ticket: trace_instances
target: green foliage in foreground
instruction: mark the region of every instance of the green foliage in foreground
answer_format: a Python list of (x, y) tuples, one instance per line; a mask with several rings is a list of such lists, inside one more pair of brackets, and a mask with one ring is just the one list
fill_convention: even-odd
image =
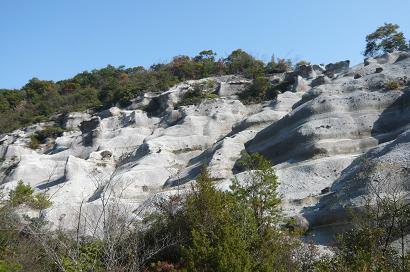
[(186, 211), (187, 219), (191, 230), (189, 242), (184, 248), (182, 256), (189, 271), (297, 271), (302, 267), (301, 263), (293, 258), (294, 251), (300, 247), (300, 243), (286, 235), (286, 231), (278, 227), (280, 218), (279, 204), (280, 200), (276, 192), (278, 181), (271, 164), (260, 155), (244, 153), (243, 163), (246, 170), (253, 170), (244, 182), (234, 180), (230, 192), (223, 192), (216, 189), (205, 169), (199, 176), (191, 194), (187, 197)]
[(32, 201), (33, 191), (31, 187), (21, 182), (10, 194), (10, 199), (3, 202), (0, 208), (0, 271), (93, 271), (97, 272), (116, 271), (142, 271), (146, 272), (163, 271), (233, 271), (258, 271), (262, 272), (291, 271), (334, 272), (363, 271), (367, 272), (410, 271), (410, 255), (403, 259), (390, 247), (389, 242), (395, 234), (403, 234), (410, 221), (410, 211), (407, 205), (397, 205), (386, 200), (377, 208), (369, 206), (357, 218), (358, 222), (353, 225), (352, 229), (341, 235), (333, 257), (319, 257), (313, 247), (306, 247), (282, 226), (282, 217), (279, 206), (281, 202), (277, 192), (278, 180), (269, 162), (260, 155), (243, 153), (240, 163), (243, 169), (250, 172), (245, 179), (234, 180), (230, 191), (221, 191), (216, 188), (217, 182), (210, 177), (206, 169), (202, 171), (192, 189), (186, 196), (173, 195), (156, 203), (157, 212), (147, 215), (142, 222), (134, 222), (131, 229), (128, 221), (111, 210), (102, 237), (91, 237), (84, 235), (74, 235), (59, 230), (52, 232), (43, 227), (46, 222), (40, 219), (28, 219), (24, 224), (14, 212), (16, 206)]
[(17, 272), (22, 271), (22, 266), (20, 264), (10, 261), (0, 260), (0, 272)]

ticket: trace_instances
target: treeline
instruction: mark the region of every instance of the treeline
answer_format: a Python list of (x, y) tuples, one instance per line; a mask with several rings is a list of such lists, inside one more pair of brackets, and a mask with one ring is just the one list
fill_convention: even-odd
[[(132, 220), (113, 199), (101, 200), (102, 212), (96, 216), (102, 218), (100, 229), (89, 229), (88, 234), (81, 231), (81, 225), (93, 220), (79, 210), (78, 218), (83, 219), (72, 233), (59, 229), (51, 232), (43, 218), (20, 220), (14, 210), (25, 205), (40, 209), (50, 207), (45, 194), (34, 195), (32, 189), (21, 182), (9, 195), (9, 199), (2, 202), (0, 210), (0, 271), (65, 271), (69, 272), (88, 271), (97, 272), (110, 271), (142, 271), (146, 272), (167, 271), (202, 271), (235, 272), (258, 271), (262, 272), (291, 271), (339, 272), (362, 271), (410, 271), (410, 254), (402, 258), (391, 245), (392, 240), (406, 233), (410, 218), (410, 211), (407, 203), (401, 203), (384, 196), (373, 206), (369, 206), (357, 216), (350, 230), (339, 236), (333, 256), (321, 256), (314, 246), (303, 244), (298, 238), (308, 229), (294, 219), (286, 219), (280, 211), (281, 199), (277, 192), (278, 179), (270, 163), (260, 155), (245, 153), (239, 163), (248, 174), (240, 182), (234, 178), (229, 192), (218, 190), (216, 181), (212, 180), (204, 169), (188, 193), (165, 197), (155, 203), (155, 212), (143, 216), (144, 220)], [(98, 230), (102, 230), (99, 235), (93, 236)]]
[(283, 59), (279, 60), (273, 60), (267, 64), (259, 60), (239, 48), (234, 51), (226, 58), (217, 59), (216, 54), (211, 50), (202, 51), (196, 57), (182, 56), (174, 57), (169, 63), (152, 65), (148, 70), (140, 66), (131, 68), (108, 66), (101, 69), (83, 72), (70, 79), (55, 82), (33, 78), (19, 90), (0, 90), (0, 132), (8, 132), (27, 125), (44, 120), (56, 113), (79, 111), (91, 108), (105, 108), (116, 105), (124, 106), (128, 105), (131, 99), (144, 92), (161, 92), (182, 81), (228, 74), (240, 74), (248, 78), (256, 78), (263, 75), (286, 71), (292, 63)]
[[(245, 103), (253, 103), (275, 98), (281, 86), (274, 87), (267, 82), (266, 75), (284, 72), (291, 68), (292, 64), (289, 60), (272, 58), (270, 62), (266, 64), (241, 49), (236, 49), (227, 58), (217, 58), (216, 53), (211, 50), (204, 50), (194, 57), (184, 56), (176, 56), (169, 63), (155, 64), (147, 69), (140, 66), (131, 68), (107, 66), (101, 69), (83, 72), (70, 79), (55, 82), (33, 78), (19, 90), (10, 90), (0, 89), (0, 133), (9, 132), (15, 129), (37, 122), (45, 120), (56, 113), (60, 113), (85, 110), (91, 108), (107, 108), (114, 105), (125, 106), (129, 104), (131, 99), (144, 92), (161, 92), (182, 81), (229, 74), (239, 74), (252, 79), (258, 79), (240, 99)], [(403, 33), (399, 31), (399, 25), (386, 23), (374, 32), (366, 36), (366, 47), (363, 53), (366, 57), (377, 56), (397, 50), (408, 50), (409, 46)]]

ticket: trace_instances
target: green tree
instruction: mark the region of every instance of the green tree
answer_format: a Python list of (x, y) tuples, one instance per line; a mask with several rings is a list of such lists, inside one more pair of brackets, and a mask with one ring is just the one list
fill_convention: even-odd
[(241, 74), (249, 78), (255, 78), (264, 74), (264, 62), (257, 60), (252, 56), (241, 49), (236, 49), (225, 59), (225, 63), (227, 67), (228, 73), (233, 74)]
[(275, 56), (274, 55), (271, 57), (271, 61), (266, 64), (265, 69), (265, 73), (268, 74), (283, 73), (287, 71), (293, 67), (292, 62), (290, 59), (284, 60), (286, 59), (279, 59), (275, 60)]
[(202, 51), (196, 56), (193, 59), (197, 65), (199, 77), (203, 78), (204, 77), (210, 77), (208, 76), (219, 74), (220, 72), (218, 68), (218, 64), (219, 63), (215, 62), (216, 53), (215, 53), (211, 50), (205, 50), (203, 51)]
[(29, 184), (24, 184), (22, 180), (19, 180), (15, 189), (10, 191), (9, 194), (9, 200), (11, 205), (13, 206), (17, 206), (22, 204), (31, 202), (33, 196), (32, 196), (34, 191)]
[(279, 182), (271, 163), (260, 154), (256, 153), (250, 154), (246, 152), (242, 152), (242, 160), (239, 162), (243, 169), (248, 171), (247, 175), (240, 181), (236, 178), (233, 179), (231, 189), (233, 194), (239, 202), (242, 202), (251, 208), (255, 216), (260, 233), (262, 233), (273, 224), (278, 222), (280, 211), (280, 206), (281, 200), (278, 194), (277, 189)]
[(43, 193), (34, 194), (34, 190), (32, 188), (29, 184), (26, 185), (21, 179), (15, 188), (9, 192), (9, 199), (7, 203), (12, 207), (16, 207), (23, 204), (26, 204), (35, 209), (39, 209), (40, 210), (45, 209), (51, 206), (51, 202), (45, 194)]
[(243, 152), (243, 156), (239, 163), (247, 172), (240, 181), (236, 177), (232, 182), (231, 188), (232, 194), (237, 202), (251, 210), (257, 229), (257, 239), (253, 242), (254, 246), (252, 252), (255, 271), (298, 271), (301, 266), (300, 260), (292, 258), (295, 251), (300, 250), (300, 245), (298, 241), (287, 236), (285, 231), (281, 230), (279, 226), (281, 215), (280, 205), (281, 201), (277, 191), (278, 183), (277, 177), (271, 163), (258, 153), (251, 154)]
[(364, 55), (368, 57), (372, 57), (381, 55), (385, 53), (390, 53), (396, 50), (407, 50), (408, 48), (404, 34), (402, 32), (398, 32), (399, 26), (396, 24), (389, 23), (385, 23), (384, 25), (379, 27), (376, 31), (366, 36), (366, 47), (364, 53)]
[(238, 206), (230, 195), (217, 190), (214, 186), (205, 169), (198, 178), (191, 194), (187, 197), (186, 208), (187, 219), (191, 228), (189, 244), (183, 249), (183, 256), (185, 260), (189, 271), (253, 271), (253, 262), (251, 252), (251, 248), (254, 236), (256, 232), (256, 226), (249, 210), (242, 206)]

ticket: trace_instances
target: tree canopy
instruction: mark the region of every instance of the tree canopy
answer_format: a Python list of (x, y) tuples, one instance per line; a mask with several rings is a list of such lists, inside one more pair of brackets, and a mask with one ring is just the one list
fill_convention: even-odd
[(128, 68), (122, 66), (116, 67), (109, 65), (105, 68), (82, 72), (69, 79), (63, 80), (57, 82), (35, 78), (31, 79), (28, 83), (19, 90), (0, 90), (0, 132), (7, 132), (40, 121), (45, 120), (58, 113), (81, 111), (92, 108), (108, 108), (112, 106), (126, 106), (130, 104), (130, 100), (145, 92), (161, 92), (182, 81), (229, 74), (239, 74), (252, 79), (269, 73), (282, 72), (288, 68), (284, 62), (275, 65), (275, 70), (270, 62), (269, 67), (241, 49), (236, 49), (226, 58), (218, 58), (213, 50), (203, 50), (196, 56), (192, 57), (183, 55), (174, 57), (169, 63), (159, 63), (146, 68), (140, 66)]
[(390, 53), (396, 50), (406, 50), (409, 48), (405, 37), (403, 33), (398, 31), (399, 27), (398, 24), (386, 23), (383, 25), (376, 29), (376, 31), (366, 36), (366, 47), (364, 53), (365, 56), (370, 57), (378, 56), (385, 53)]

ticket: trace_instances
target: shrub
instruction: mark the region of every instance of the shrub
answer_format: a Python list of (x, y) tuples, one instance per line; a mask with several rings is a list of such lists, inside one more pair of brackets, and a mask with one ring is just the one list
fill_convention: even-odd
[(30, 185), (26, 184), (25, 185), (21, 179), (20, 181), (18, 181), (17, 185), (13, 191), (12, 189), (9, 193), (9, 199), (10, 203), (13, 207), (18, 206), (22, 204), (29, 203), (32, 201), (33, 196), (32, 196), (34, 191), (33, 190)]
[(242, 157), (239, 163), (246, 171), (250, 171), (246, 178), (241, 183), (235, 178), (232, 182), (231, 190), (237, 201), (242, 202), (253, 210), (254, 216), (258, 225), (259, 230), (267, 229), (272, 224), (276, 222), (279, 214), (279, 206), (281, 200), (277, 192), (277, 188), (279, 184), (278, 179), (271, 163), (258, 153), (250, 154), (246, 152), (242, 152)]
[(52, 205), (52, 203), (49, 199), (47, 195), (44, 193), (39, 193), (35, 195), (29, 204), (32, 208), (36, 209), (41, 210), (48, 208)]
[(13, 191), (12, 189), (9, 193), (9, 202), (12, 207), (16, 207), (20, 205), (25, 204), (35, 209), (41, 210), (50, 207), (52, 203), (48, 198), (46, 194), (40, 193), (34, 195), (34, 191), (29, 184), (25, 185), (21, 179)]
[[(195, 84), (197, 85), (194, 85), (192, 90), (188, 90), (183, 96), (181, 100), (176, 106), (177, 107), (191, 105), (196, 105), (200, 104), (203, 100), (208, 99), (214, 99), (219, 97), (217, 94), (204, 91), (205, 86), (199, 84)], [(209, 85), (209, 81), (208, 80), (207, 85)]]
[(292, 63), (290, 59), (287, 60), (283, 59), (278, 59), (276, 62), (273, 57), (272, 60), (272, 61), (268, 63), (265, 67), (265, 73), (268, 74), (283, 73), (287, 71), (293, 67)]
[(401, 86), (400, 82), (396, 81), (389, 81), (385, 84), (385, 88), (388, 90), (396, 90), (400, 88)]
[(39, 142), (38, 137), (37, 139), (36, 135), (31, 135), (30, 138), (30, 142), (29, 146), (31, 149), (35, 149), (39, 148), (40, 143)]
[(263, 101), (274, 99), (275, 99), (277, 95), (277, 91), (276, 90), (270, 82), (269, 78), (263, 77), (257, 77), (252, 83), (252, 84), (247, 87), (243, 92), (239, 94), (239, 99), (245, 104), (259, 103)]
[(296, 65), (296, 66), (309, 65), (310, 65), (310, 62), (309, 62), (305, 60), (303, 60), (299, 61)]
[[(40, 131), (36, 132), (35, 136), (33, 137), (37, 140), (37, 144), (40, 143), (45, 143), (46, 139), (51, 137), (52, 138), (56, 138), (62, 136), (63, 132), (67, 131), (66, 130), (60, 127), (52, 126), (54, 127), (47, 127)], [(34, 141), (35, 144), (36, 142), (36, 141)], [(33, 142), (33, 138), (32, 141)]]
[(23, 267), (18, 263), (11, 261), (4, 260), (0, 260), (0, 272), (17, 272), (22, 271), (22, 269)]
[(105, 271), (102, 262), (104, 250), (103, 249), (103, 244), (99, 241), (94, 241), (92, 242), (85, 242), (80, 245), (78, 259), (74, 261), (71, 257), (63, 257), (63, 263), (64, 271), (70, 272), (85, 271), (90, 271), (101, 272)]

